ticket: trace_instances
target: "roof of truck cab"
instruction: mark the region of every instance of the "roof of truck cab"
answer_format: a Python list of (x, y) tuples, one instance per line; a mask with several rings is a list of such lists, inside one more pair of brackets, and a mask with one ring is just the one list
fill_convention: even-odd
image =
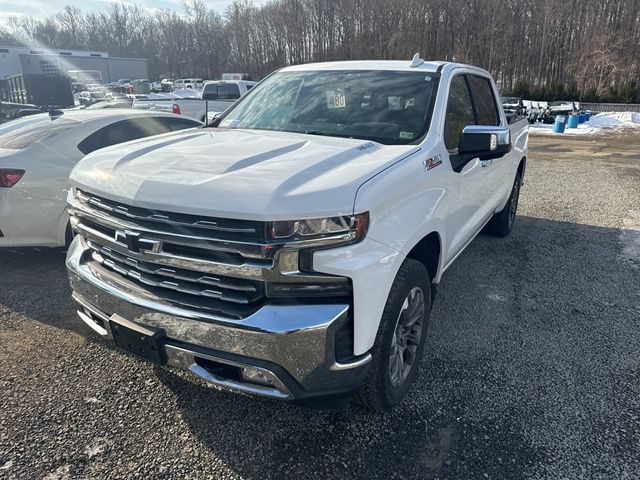
[(466, 64), (440, 61), (426, 61), (415, 68), (411, 66), (412, 61), (408, 59), (406, 60), (374, 60), (352, 61), (344, 61), (313, 63), (284, 67), (281, 71), (287, 72), (300, 71), (324, 71), (347, 70), (369, 70), (378, 71), (382, 70), (395, 71), (418, 71), (432, 73), (442, 71), (445, 66), (449, 69), (461, 68), (472, 69), (487, 74), (486, 70), (476, 66)]
[(402, 71), (418, 71), (435, 72), (443, 65), (448, 62), (425, 62), (416, 67), (411, 67), (411, 59), (407, 60), (373, 60), (351, 61), (342, 61), (313, 63), (290, 66), (283, 68), (282, 71), (292, 71), (343, 70), (379, 70)]

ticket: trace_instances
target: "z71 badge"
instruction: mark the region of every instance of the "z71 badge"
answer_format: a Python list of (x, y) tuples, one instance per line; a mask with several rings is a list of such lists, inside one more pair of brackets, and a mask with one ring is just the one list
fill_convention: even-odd
[(426, 171), (428, 171), (438, 166), (442, 163), (442, 160), (440, 154), (439, 154), (425, 160), (424, 161), (424, 166)]

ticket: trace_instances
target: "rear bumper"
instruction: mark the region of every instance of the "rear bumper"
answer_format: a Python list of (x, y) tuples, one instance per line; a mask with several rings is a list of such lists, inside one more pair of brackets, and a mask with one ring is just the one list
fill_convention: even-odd
[[(252, 315), (242, 320), (231, 320), (185, 309), (169, 304), (133, 283), (114, 276), (107, 271), (87, 262), (88, 250), (83, 238), (78, 235), (69, 249), (67, 261), (74, 301), (78, 304), (78, 313), (87, 324), (105, 338), (111, 337), (108, 319), (115, 314), (140, 325), (163, 329), (166, 334), (165, 346), (169, 365), (186, 369), (214, 384), (254, 394), (285, 400), (301, 400), (344, 395), (356, 389), (366, 374), (371, 357), (368, 353), (346, 364), (336, 362), (334, 352), (336, 331), (349, 320), (349, 305), (341, 304), (266, 305)], [(227, 365), (239, 372), (247, 368), (260, 371), (270, 381), (257, 384), (237, 378), (226, 378), (210, 365)]]
[(66, 203), (53, 200), (45, 200), (33, 197), (15, 187), (0, 189), (0, 248), (9, 247), (59, 247), (65, 245), (65, 229), (68, 222), (68, 216), (66, 212)]

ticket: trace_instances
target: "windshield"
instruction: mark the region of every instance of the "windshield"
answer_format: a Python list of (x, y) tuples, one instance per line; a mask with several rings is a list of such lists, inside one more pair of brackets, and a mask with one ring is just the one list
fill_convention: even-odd
[(224, 114), (216, 124), (221, 128), (260, 129), (373, 140), (385, 144), (409, 144), (421, 138), (427, 131), (437, 88), (437, 75), (422, 72), (386, 71), (301, 71), (297, 72), (280, 72), (272, 75), (256, 87), (242, 100)]
[(0, 126), (0, 148), (13, 149), (24, 149), (39, 141), (50, 138), (80, 123), (74, 120), (59, 118), (52, 120), (48, 114), (42, 115), (32, 116), (22, 119), (14, 120)]

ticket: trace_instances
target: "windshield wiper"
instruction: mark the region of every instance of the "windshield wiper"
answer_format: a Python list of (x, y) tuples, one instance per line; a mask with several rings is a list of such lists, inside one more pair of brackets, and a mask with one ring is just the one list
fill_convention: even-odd
[(317, 131), (305, 131), (303, 132), (296, 132), (298, 133), (302, 133), (310, 135), (325, 136), (330, 137), (349, 138), (353, 139), (354, 137), (351, 135), (347, 135), (335, 133), (329, 133)]

